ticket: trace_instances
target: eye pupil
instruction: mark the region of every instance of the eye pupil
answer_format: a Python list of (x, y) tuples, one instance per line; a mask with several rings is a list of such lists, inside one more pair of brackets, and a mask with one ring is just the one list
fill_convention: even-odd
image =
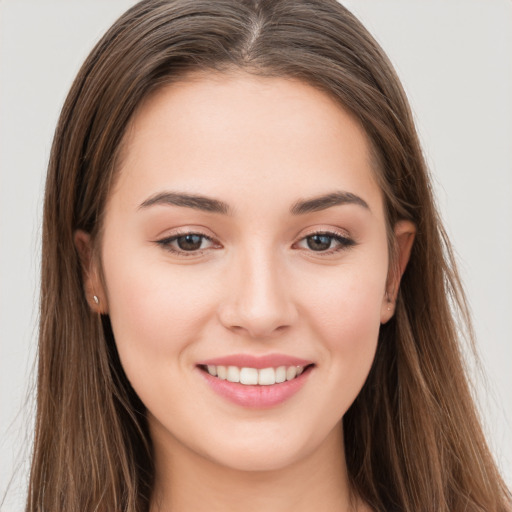
[(316, 251), (320, 251), (329, 249), (331, 245), (332, 237), (328, 235), (317, 234), (307, 237), (307, 244), (310, 249)]
[(177, 244), (181, 250), (187, 251), (191, 251), (200, 249), (202, 241), (203, 236), (195, 234), (187, 234), (177, 238)]

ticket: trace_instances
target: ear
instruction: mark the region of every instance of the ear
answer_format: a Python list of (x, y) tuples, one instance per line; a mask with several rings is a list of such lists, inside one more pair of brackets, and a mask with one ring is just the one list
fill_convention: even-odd
[(401, 279), (409, 260), (416, 232), (416, 227), (411, 221), (405, 220), (400, 220), (395, 225), (394, 230), (396, 254), (396, 258), (392, 268), (390, 268), (385, 293), (383, 299), (381, 311), (381, 323), (383, 324), (390, 320), (395, 311), (396, 301)]
[(74, 243), (79, 255), (82, 270), (82, 274), (86, 299), (92, 310), (101, 314), (106, 314), (108, 310), (105, 291), (101, 280), (98, 265), (93, 255), (93, 249), (90, 234), (82, 230), (77, 230), (74, 234)]

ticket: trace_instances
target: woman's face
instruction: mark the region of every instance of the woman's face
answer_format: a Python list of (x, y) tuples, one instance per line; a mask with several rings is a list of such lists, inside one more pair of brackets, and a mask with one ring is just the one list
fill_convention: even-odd
[(164, 451), (176, 445), (185, 453), (233, 468), (249, 470), (278, 469), (339, 444), (341, 419), (361, 389), (374, 359), (380, 325), (392, 316), (392, 305), (387, 301), (388, 251), (382, 193), (373, 178), (367, 138), (357, 121), (327, 95), (304, 83), (278, 78), (263, 78), (242, 74), (196, 75), (160, 90), (140, 107), (125, 137), (119, 175), (106, 207), (101, 253), (104, 287), (92, 271), (88, 284), (99, 298), (101, 311), (109, 314), (122, 365), (135, 391), (146, 406), (153, 442)]

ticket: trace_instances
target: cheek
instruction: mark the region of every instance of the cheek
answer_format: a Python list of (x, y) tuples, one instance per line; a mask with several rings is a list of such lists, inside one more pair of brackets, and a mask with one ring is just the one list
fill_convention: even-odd
[(116, 251), (105, 251), (104, 261), (110, 317), (118, 351), (127, 375), (144, 374), (151, 374), (162, 365), (155, 364), (164, 360), (171, 364), (178, 363), (181, 355), (192, 340), (197, 339), (198, 333), (212, 307), (211, 290), (201, 285), (202, 279), (199, 275), (194, 276), (185, 269), (177, 269), (158, 261), (148, 261), (142, 256), (133, 255), (129, 258), (124, 258)]
[(342, 414), (346, 411), (358, 394), (366, 379), (374, 359), (379, 333), (381, 308), (386, 279), (386, 266), (381, 264), (364, 272), (349, 272), (342, 269), (313, 293), (308, 300), (309, 321), (311, 328), (322, 346), (322, 358), (320, 362), (328, 370), (330, 387), (337, 391), (331, 395), (331, 399), (336, 401), (334, 408)]
[(386, 259), (378, 262), (348, 264), (335, 269), (335, 271), (313, 276), (309, 285), (304, 285), (302, 294), (305, 307), (309, 312), (317, 330), (323, 333), (325, 338), (335, 345), (342, 343), (354, 343), (358, 340), (377, 333), (380, 325), (380, 316), (387, 275)]

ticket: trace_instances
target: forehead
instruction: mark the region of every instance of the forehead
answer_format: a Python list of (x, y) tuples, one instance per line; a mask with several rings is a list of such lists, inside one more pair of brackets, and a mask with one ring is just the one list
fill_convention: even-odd
[(145, 100), (138, 108), (125, 135), (118, 180), (113, 195), (122, 193), (127, 201), (137, 205), (146, 196), (168, 189), (219, 196), (237, 208), (246, 204), (240, 199), (261, 196), (262, 201), (271, 191), (274, 198), (291, 202), (299, 196), (311, 196), (342, 188), (350, 192), (366, 195), (367, 202), (381, 203), (381, 192), (375, 181), (368, 137), (355, 117), (327, 94), (312, 86), (294, 79), (260, 77), (241, 72), (232, 74), (210, 73), (197, 73), (162, 88)]

